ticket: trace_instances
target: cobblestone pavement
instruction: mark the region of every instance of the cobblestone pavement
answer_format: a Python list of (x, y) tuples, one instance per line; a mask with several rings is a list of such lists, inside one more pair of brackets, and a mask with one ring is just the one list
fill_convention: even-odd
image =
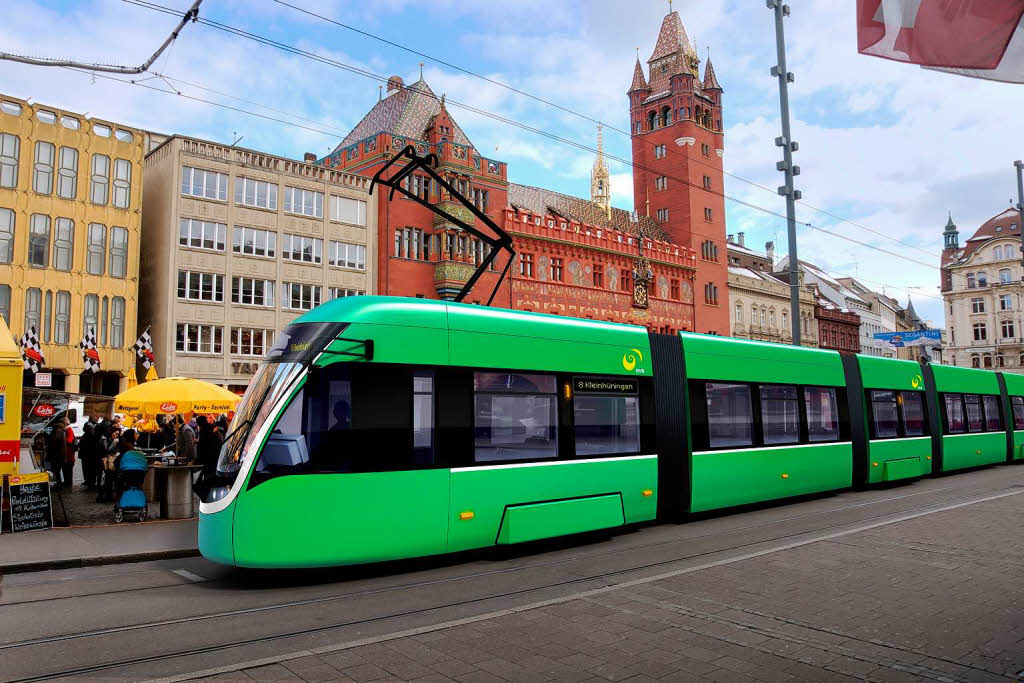
[(692, 572), (620, 587), (513, 613), (351, 647), (323, 648), (323, 652), (216, 675), (213, 680), (398, 681), (485, 683), (493, 681), (715, 681), (726, 683), (757, 681), (936, 681), (958, 682), (1016, 680), (1024, 665), (1024, 536), (1024, 495), (1013, 495)]
[[(58, 526), (85, 526), (114, 524), (113, 515), (113, 503), (96, 503), (97, 492), (87, 490), (82, 486), (84, 479), (81, 469), (80, 460), (76, 460), (73, 478), (73, 485), (71, 490), (52, 491), (53, 495), (54, 521)], [(148, 505), (148, 519), (155, 522), (159, 516), (159, 503), (150, 501)], [(198, 499), (194, 500), (196, 510), (198, 510)], [(129, 521), (135, 521), (133, 516)]]

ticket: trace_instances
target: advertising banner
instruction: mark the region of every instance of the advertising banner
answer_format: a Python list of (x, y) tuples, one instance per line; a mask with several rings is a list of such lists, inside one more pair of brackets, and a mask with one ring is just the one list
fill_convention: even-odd
[(874, 339), (885, 342), (895, 348), (918, 346), (937, 346), (941, 341), (941, 331), (936, 329), (926, 329), (928, 330), (910, 331), (904, 332), (876, 333), (873, 335)]

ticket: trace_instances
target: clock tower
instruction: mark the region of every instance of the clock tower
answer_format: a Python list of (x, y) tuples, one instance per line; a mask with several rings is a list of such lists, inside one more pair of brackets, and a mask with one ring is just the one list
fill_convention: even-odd
[(700, 78), (700, 59), (686, 32), (678, 13), (671, 10), (664, 18), (654, 47), (645, 69), (638, 56), (628, 92), (632, 143), (634, 206), (637, 212), (653, 218), (673, 242), (692, 248), (698, 256), (694, 293), (695, 332), (729, 335), (725, 209), (723, 194), (723, 165), (724, 145), (722, 105), (723, 91), (709, 57)]

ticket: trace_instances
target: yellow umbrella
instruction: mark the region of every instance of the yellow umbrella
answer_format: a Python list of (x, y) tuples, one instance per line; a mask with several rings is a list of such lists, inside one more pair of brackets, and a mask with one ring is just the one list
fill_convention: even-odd
[(182, 377), (170, 377), (146, 382), (118, 394), (115, 398), (114, 411), (121, 414), (154, 416), (160, 415), (196, 413), (205, 414), (227, 413), (235, 410), (241, 397), (217, 385), (199, 380)]
[(151, 365), (146, 374), (145, 378), (146, 382), (148, 382), (159, 379), (156, 369), (155, 370), (155, 365)]
[(133, 366), (128, 371), (126, 384), (128, 389), (132, 388), (138, 385), (135, 367)]

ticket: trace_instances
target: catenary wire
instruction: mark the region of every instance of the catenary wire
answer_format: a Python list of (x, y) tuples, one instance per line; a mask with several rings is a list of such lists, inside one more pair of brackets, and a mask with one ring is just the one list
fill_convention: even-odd
[[(632, 138), (631, 132), (599, 120), (590, 115), (560, 104), (474, 71), (343, 22), (282, 0), (274, 0), (274, 2), (326, 22), (370, 38), (421, 57), (504, 89), (595, 124), (599, 124), (610, 130)], [(938, 258), (938, 254), (894, 237), (883, 232), (849, 219), (844, 218), (824, 209), (819, 208), (803, 200), (798, 200), (801, 205), (840, 221), (857, 227), (931, 256)], [(743, 177), (703, 161), (698, 158), (690, 159), (706, 167), (721, 171), (726, 176), (773, 194), (775, 190)], [(652, 148), (656, 144), (644, 138), (638, 138)], [(669, 154), (679, 154), (675, 149), (669, 149)]]
[[(200, 18), (199, 23), (285, 51), (375, 80), (387, 83), (387, 77), (268, 38), (210, 19)], [(591, 153), (597, 153), (596, 149), (584, 144), (474, 106), (446, 98), (446, 103), (482, 116)], [(801, 226), (898, 258), (929, 268), (939, 269), (933, 265), (806, 222), (799, 222)], [(666, 175), (666, 177), (691, 187), (698, 188), (751, 209), (784, 219), (784, 215), (775, 211), (680, 178)], [(127, 3), (176, 16), (177, 10), (143, 0), (122, 0)], [(281, 120), (176, 92), (180, 96), (237, 111), (284, 123), (290, 123)], [(604, 153), (606, 157), (636, 169), (652, 172), (656, 171), (617, 156)], [(426, 96), (440, 99), (431, 92), (417, 91)], [(159, 92), (170, 92), (157, 88), (152, 88)], [(323, 134), (331, 134), (324, 131), (316, 130)], [(304, 126), (299, 126), (308, 130), (314, 130)]]

